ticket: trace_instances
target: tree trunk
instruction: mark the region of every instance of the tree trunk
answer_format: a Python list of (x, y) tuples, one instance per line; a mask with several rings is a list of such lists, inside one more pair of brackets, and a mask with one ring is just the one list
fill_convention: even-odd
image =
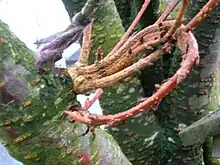
[[(76, 104), (75, 94), (71, 91), (71, 80), (66, 77), (60, 77), (49, 72), (40, 75), (34, 71), (34, 59), (33, 55), (8, 29), (6, 25), (0, 22), (0, 38), (1, 72), (0, 76), (1, 80), (1, 94), (5, 97), (0, 97), (2, 104), (0, 108), (0, 120), (1, 124), (0, 131), (0, 139), (15, 157), (27, 164), (78, 164), (82, 157), (81, 164), (92, 164), (91, 162), (99, 164), (130, 164), (112, 137), (104, 131), (96, 129), (95, 134), (90, 133), (83, 137), (79, 136), (86, 131), (85, 125), (70, 123), (62, 116), (62, 112), (69, 104)], [(134, 117), (125, 123), (109, 129), (111, 133), (119, 143), (122, 149), (128, 158), (133, 164), (160, 165), (198, 165), (205, 162), (211, 164), (210, 157), (206, 151), (203, 154), (202, 148), (203, 140), (190, 146), (184, 146), (179, 136), (179, 132), (183, 128), (193, 123), (209, 112), (207, 110), (215, 110), (219, 105), (219, 97), (217, 85), (218, 76), (215, 71), (217, 67), (217, 45), (216, 40), (218, 36), (219, 19), (220, 7), (218, 7), (195, 32), (199, 45), (201, 61), (199, 67), (194, 67), (185, 81), (162, 101), (159, 107), (155, 112), (143, 113)], [(152, 88), (145, 88), (144, 94), (143, 86), (137, 76), (132, 77), (111, 87), (104, 89), (104, 94), (100, 100), (104, 113), (116, 113), (134, 106), (140, 98), (153, 93), (153, 83), (160, 83), (163, 78), (167, 78), (173, 74), (179, 68), (180, 56), (178, 49), (168, 56), (173, 59), (169, 65), (160, 65), (163, 69), (149, 84)], [(110, 51), (120, 38), (124, 31), (122, 23), (113, 0), (99, 0), (99, 6), (96, 12), (92, 15), (93, 21), (93, 43), (91, 55), (89, 61), (90, 64), (94, 62), (96, 49), (101, 46), (105, 55)], [(207, 0), (201, 1), (192, 1), (187, 13), (188, 18), (193, 17), (201, 8)], [(73, 7), (66, 3), (78, 4), (80, 9), (83, 6), (76, 1), (63, 1), (70, 16), (73, 12)], [(152, 76), (158, 70), (154, 68), (142, 72), (141, 79), (146, 81), (146, 75)], [(80, 11), (76, 6), (75, 12)], [(162, 59), (163, 64), (168, 60)], [(27, 93), (29, 97), (25, 97)]]
[[(201, 63), (199, 67), (194, 67), (187, 79), (182, 84), (163, 100), (156, 112), (150, 112), (147, 117), (145, 112), (131, 119), (124, 124), (109, 129), (111, 133), (118, 141), (122, 149), (126, 155), (133, 164), (159, 164), (163, 165), (167, 164), (171, 165), (178, 164), (184, 165), (185, 164), (189, 165), (202, 164), (203, 162), (202, 141), (198, 144), (188, 147), (183, 146), (178, 134), (181, 129), (196, 121), (206, 114), (210, 109), (215, 110), (219, 105), (219, 96), (217, 92), (217, 83), (214, 79), (216, 69), (217, 57), (215, 52), (217, 48), (211, 48), (217, 35), (216, 31), (218, 27), (219, 18), (219, 6), (212, 14), (195, 32), (196, 37), (199, 43), (200, 54), (201, 58)], [(101, 105), (105, 113), (116, 113), (129, 108), (136, 104), (139, 99), (144, 96), (142, 86), (139, 79), (135, 77), (124, 83), (119, 83), (110, 88), (104, 88), (104, 94), (101, 99)], [(156, 68), (154, 66), (143, 71), (140, 77), (145, 88), (145, 95), (151, 95), (154, 90), (154, 84), (159, 83), (173, 74), (179, 68), (180, 56), (178, 49), (175, 49), (171, 55), (166, 55), (158, 64)], [(104, 28), (109, 25), (108, 22), (102, 22), (110, 13), (104, 13), (101, 9), (92, 17), (97, 18), (94, 24), (103, 30), (93, 30), (96, 47), (100, 46), (108, 45), (104, 52), (108, 52), (114, 43), (109, 36), (115, 32), (110, 28)], [(128, 27), (140, 7), (141, 1), (119, 1), (115, 0), (124, 28)], [(202, 1), (192, 1), (188, 9), (187, 17), (192, 18), (208, 0)], [(152, 6), (149, 11), (148, 16), (157, 11), (158, 5)], [(142, 27), (148, 25), (146, 19), (142, 19), (141, 23)], [(116, 14), (108, 19), (118, 19)], [(152, 19), (148, 19), (151, 24), (155, 21)], [(156, 1), (150, 1), (153, 3), (158, 4)], [(93, 50), (92, 56), (97, 49)], [(108, 38), (104, 35), (108, 33)], [(97, 43), (100, 39), (102, 43)]]
[(72, 81), (67, 77), (53, 74), (49, 72), (40, 75), (36, 72), (35, 65), (34, 53), (29, 50), (9, 29), (7, 25), (0, 20), (0, 52), (1, 58), (0, 62), (1, 70), (0, 78), (1, 85), (0, 92), (1, 96), (0, 117), (0, 142), (4, 144), (11, 154), (20, 161), (26, 164), (52, 165), (59, 164), (79, 164), (84, 165), (97, 164), (122, 164), (126, 165), (130, 163), (121, 151), (113, 137), (104, 131), (97, 128), (94, 134), (90, 133), (84, 136), (80, 136), (86, 131), (86, 126), (82, 124), (69, 122), (63, 115), (63, 111), (68, 105), (77, 104), (75, 95), (72, 89)]

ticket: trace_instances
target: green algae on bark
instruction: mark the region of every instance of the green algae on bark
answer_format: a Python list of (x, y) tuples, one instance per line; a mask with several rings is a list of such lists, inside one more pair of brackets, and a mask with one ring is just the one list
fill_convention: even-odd
[[(155, 139), (159, 139), (163, 135), (163, 131), (153, 138), (157, 131), (162, 128), (158, 123), (153, 113), (150, 113), (148, 119), (146, 112), (130, 120), (124, 124), (109, 129), (110, 132), (120, 144), (122, 149), (130, 161), (134, 164), (146, 163), (149, 158), (154, 154), (146, 155), (148, 149), (151, 145)], [(95, 58), (95, 53), (97, 49), (101, 46), (105, 56), (115, 46), (120, 39), (124, 32), (119, 15), (118, 14), (113, 0), (109, 0), (104, 2), (93, 16), (94, 21), (93, 26), (92, 38), (93, 40), (92, 51), (90, 55), (90, 64), (94, 62)], [(128, 109), (132, 107), (138, 102), (140, 98), (144, 97), (144, 91), (141, 83), (137, 76), (133, 76), (125, 82), (121, 82), (116, 84), (111, 87), (104, 88), (104, 92), (100, 99), (100, 103), (104, 113), (107, 114), (113, 114)], [(146, 146), (142, 145), (146, 142)], [(139, 154), (137, 158), (137, 153)]]
[[(145, 113), (139, 115), (135, 118), (130, 119), (128, 122), (116, 127), (113, 127), (110, 131), (120, 143), (122, 148), (133, 164), (153, 164), (164, 165), (183, 164), (191, 165), (203, 163), (203, 156), (201, 144), (197, 144), (189, 147), (183, 147), (178, 135), (179, 131), (202, 117), (208, 108), (211, 88), (213, 84), (213, 75), (209, 72), (216, 61), (216, 58), (209, 52), (208, 47), (214, 41), (213, 38), (219, 22), (218, 9), (199, 27), (199, 28), (196, 32), (197, 39), (200, 41), (201, 59), (206, 64), (193, 69), (187, 79), (165, 99), (164, 98), (159, 107), (155, 113), (150, 113), (149, 118), (147, 118)], [(104, 94), (101, 99), (101, 105), (105, 113), (115, 113), (133, 106), (138, 99), (143, 96), (143, 90), (139, 81), (132, 79), (129, 82), (117, 84), (110, 88), (106, 88)], [(98, 17), (99, 24), (97, 29), (94, 28), (94, 39), (97, 39), (93, 48), (92, 58), (90, 63), (93, 63), (95, 58), (94, 56), (96, 51), (99, 46), (108, 45), (104, 50), (105, 54), (110, 51), (114, 44), (110, 38), (105, 33), (108, 29), (103, 28), (102, 22), (103, 12), (100, 12), (100, 16), (97, 12), (94, 18)], [(172, 62), (171, 68), (167, 67), (168, 66), (163, 67), (165, 73), (172, 74), (179, 68), (180, 57), (179, 59), (180, 52), (174, 52)], [(199, 11), (206, 1), (202, 0), (203, 1), (193, 1), (186, 16), (192, 17)], [(113, 30), (118, 29), (113, 26), (110, 26)], [(104, 23), (108, 26), (108, 21)], [(131, 83), (133, 80), (135, 83)]]
[[(11, 154), (16, 158), (26, 164), (49, 164), (53, 165), (58, 163), (61, 164), (80, 164), (78, 163), (92, 164), (100, 160), (104, 164), (109, 164), (118, 162), (126, 165), (130, 163), (121, 151), (115, 140), (103, 130), (97, 129), (94, 134), (90, 133), (85, 136), (79, 136), (86, 131), (86, 126), (82, 124), (69, 122), (62, 113), (68, 105), (77, 104), (76, 96), (72, 90), (72, 81), (67, 77), (63, 77), (49, 72), (39, 75), (35, 70), (35, 62), (34, 53), (29, 50), (9, 29), (7, 25), (0, 21), (0, 31), (1, 41), (0, 45), (1, 67), (1, 82), (6, 83), (0, 90), (0, 94), (4, 96), (7, 94), (11, 96), (0, 105), (0, 142), (4, 144)], [(27, 96), (23, 99), (19, 99), (25, 91), (27, 91)], [(12, 85), (13, 90), (9, 90), (8, 85)], [(107, 149), (109, 152), (103, 152), (103, 149)], [(94, 143), (98, 141), (101, 143)]]

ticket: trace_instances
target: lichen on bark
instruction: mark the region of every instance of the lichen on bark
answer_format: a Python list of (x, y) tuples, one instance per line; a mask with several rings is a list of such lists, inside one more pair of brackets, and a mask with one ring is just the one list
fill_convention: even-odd
[[(134, 164), (139, 164), (147, 161), (151, 162), (151, 158), (154, 154), (154, 152), (148, 153), (148, 148), (150, 148), (153, 140), (158, 141), (164, 132), (157, 133), (159, 129), (163, 130), (159, 124), (153, 113), (149, 113), (149, 119), (146, 113), (143, 113), (130, 120), (123, 125), (117, 126), (109, 129), (110, 133), (114, 136), (116, 140), (120, 142), (120, 146), (125, 153), (129, 160)], [(101, 1), (100, 8), (96, 11), (92, 17), (93, 21), (92, 41), (92, 50), (90, 54), (89, 64), (93, 63), (95, 59), (95, 54), (98, 48), (101, 47), (105, 55), (115, 46), (124, 32), (121, 20), (118, 14), (113, 0), (109, 0), (107, 1)], [(112, 87), (104, 88), (104, 92), (100, 99), (100, 103), (104, 113), (106, 114), (110, 113), (113, 114), (132, 107), (138, 102), (140, 98), (144, 97), (144, 91), (141, 83), (136, 74), (135, 76), (130, 78), (125, 82), (121, 82), (114, 85)], [(136, 156), (137, 152), (139, 154), (138, 159)], [(159, 152), (163, 152), (162, 148)], [(154, 149), (158, 147), (155, 145)], [(143, 146), (144, 143), (147, 146)]]
[[(27, 48), (9, 29), (7, 25), (0, 21), (0, 37), (1, 41), (0, 45), (1, 67), (1, 86), (0, 93), (3, 98), (7, 95), (7, 99), (2, 100), (0, 107), (0, 142), (4, 144), (11, 154), (16, 158), (26, 164), (52, 164), (77, 164), (81, 163), (88, 164), (92, 164), (100, 161), (104, 164), (117, 164), (118, 162), (126, 165), (130, 163), (121, 151), (114, 138), (103, 130), (97, 128), (94, 134), (90, 133), (85, 136), (81, 136), (86, 130), (86, 126), (82, 124), (69, 122), (62, 112), (66, 109), (68, 105), (75, 104), (79, 104), (76, 100), (76, 96), (72, 90), (72, 80), (68, 77), (46, 72), (39, 75), (35, 68), (35, 60), (34, 53)], [(21, 97), (24, 92), (28, 93), (21, 100)], [(106, 148), (108, 152), (102, 152)], [(13, 87), (8, 89), (8, 86)]]

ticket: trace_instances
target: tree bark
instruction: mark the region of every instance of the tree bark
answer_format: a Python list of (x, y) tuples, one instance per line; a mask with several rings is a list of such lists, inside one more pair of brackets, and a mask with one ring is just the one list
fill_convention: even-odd
[[(163, 100), (156, 112), (150, 112), (149, 114), (143, 113), (131, 119), (124, 124), (108, 129), (119, 143), (122, 149), (130, 161), (134, 164), (153, 164), (162, 165), (167, 164), (171, 165), (175, 164), (188, 165), (201, 164), (203, 161), (203, 154), (201, 146), (203, 142), (189, 147), (183, 147), (183, 146), (178, 134), (181, 129), (189, 125), (199, 119), (207, 113), (208, 107), (216, 107), (217, 105), (212, 98), (215, 98), (213, 82), (213, 76), (216, 66), (216, 57), (208, 48), (213, 42), (216, 35), (215, 32), (218, 27), (218, 13), (219, 7), (213, 13), (199, 28), (195, 33), (199, 42), (201, 59), (200, 67), (194, 67), (187, 79), (182, 84)], [(144, 96), (142, 85), (135, 76), (125, 83), (119, 83), (110, 88), (104, 88), (104, 94), (100, 100), (104, 113), (116, 113), (134, 106), (139, 99)], [(180, 58), (180, 52), (176, 48), (172, 54), (164, 57), (157, 65), (142, 71), (141, 77), (145, 90), (145, 95), (150, 96), (154, 91), (154, 84), (159, 83), (163, 80), (174, 74), (179, 66)], [(108, 23), (105, 18), (109, 15), (109, 22), (112, 19), (118, 19), (117, 15), (102, 12), (108, 9), (103, 7), (103, 11), (100, 8), (93, 16), (95, 19), (94, 26), (98, 26), (100, 30), (93, 29), (93, 38), (95, 45), (91, 54), (94, 62), (94, 55), (99, 45), (103, 46), (107, 45), (104, 50), (105, 54), (112, 48), (114, 43), (110, 36), (115, 33), (112, 29), (118, 28), (104, 28), (108, 26), (115, 27)], [(129, 13), (124, 11), (131, 9), (131, 4), (134, 5), (134, 1), (125, 3), (120, 1), (116, 1), (117, 8), (121, 17), (123, 24), (126, 29), (131, 19), (132, 13), (137, 13), (136, 9), (140, 8), (141, 1), (135, 5)], [(200, 2), (194, 1), (190, 6), (186, 17), (193, 17), (207, 1)], [(154, 22), (153, 18), (148, 21), (142, 19), (141, 24), (143, 27)], [(157, 5), (151, 7), (148, 16), (154, 13), (151, 11), (159, 11)], [(203, 34), (208, 27), (210, 27), (207, 35)], [(209, 92), (204, 94), (201, 92), (205, 91)], [(208, 64), (204, 65), (205, 60)], [(211, 72), (210, 68), (214, 69)]]
[[(153, 113), (148, 114), (142, 113), (134, 118), (119, 126), (113, 127), (109, 129), (110, 132), (120, 144), (122, 149), (130, 161), (134, 164), (141, 164), (149, 162), (152, 163), (151, 158), (152, 154), (148, 153), (148, 147), (150, 147), (150, 143), (151, 138), (147, 139), (152, 135), (156, 136), (158, 131), (162, 128), (158, 121), (155, 117)], [(90, 55), (90, 64), (94, 62), (95, 58), (95, 53), (98, 47), (101, 46), (105, 55), (110, 51), (120, 38), (124, 32), (121, 24), (118, 23), (121, 22), (115, 6), (113, 0), (109, 0), (107, 1), (103, 1), (103, 4), (92, 17), (94, 19), (93, 26), (93, 32), (92, 37), (93, 43), (92, 52)], [(142, 98), (145, 96), (143, 88), (141, 82), (138, 78), (138, 75), (130, 78), (125, 82), (121, 82), (111, 87), (104, 89), (104, 93), (101, 98), (100, 101), (101, 106), (105, 114), (109, 113), (113, 114), (132, 107)], [(153, 91), (153, 89), (150, 90)]]
[[(6, 25), (1, 22), (0, 27), (0, 35), (1, 42), (0, 47), (1, 57), (1, 94), (8, 96), (1, 100), (4, 104), (0, 107), (0, 120), (1, 124), (0, 131), (1, 135), (0, 138), (1, 142), (5, 143), (12, 154), (27, 164), (58, 164), (77, 164), (81, 160), (76, 160), (82, 158), (81, 164), (92, 164), (91, 161), (102, 164), (131, 164), (125, 157), (112, 137), (104, 131), (96, 128), (95, 135), (90, 133), (83, 137), (79, 137), (86, 129), (84, 125), (70, 123), (61, 115), (63, 110), (69, 105), (76, 103), (75, 96), (71, 90), (71, 81), (66, 77), (61, 78), (58, 76), (47, 73), (40, 75), (35, 72), (33, 55), (11, 34)], [(111, 133), (120, 144), (122, 149), (128, 158), (133, 164), (182, 165), (197, 165), (207, 162), (212, 163), (208, 154), (203, 159), (202, 141), (189, 146), (184, 146), (179, 136), (179, 132), (208, 113), (208, 110), (215, 110), (219, 105), (219, 97), (217, 85), (218, 76), (216, 73), (218, 55), (216, 54), (217, 48), (216, 38), (218, 37), (217, 29), (219, 26), (219, 13), (220, 7), (218, 7), (195, 32), (195, 36), (199, 42), (201, 61), (199, 67), (194, 67), (190, 74), (184, 82), (163, 100), (157, 110), (148, 114), (143, 113), (118, 126), (108, 129)], [(93, 42), (91, 55), (89, 61), (90, 64), (94, 62), (96, 49), (101, 46), (105, 55), (107, 54), (120, 38), (124, 31), (122, 23), (113, 0), (100, 0), (99, 9), (92, 15), (93, 21)], [(104, 88), (104, 94), (100, 100), (104, 113), (116, 113), (134, 106), (139, 99), (144, 96), (144, 91), (141, 83), (136, 75), (125, 82), (121, 82), (109, 88)], [(172, 54), (172, 58), (171, 67), (164, 67), (163, 75), (166, 79), (175, 72), (179, 66), (180, 58), (180, 53), (177, 48)], [(201, 8), (207, 0), (201, 1), (192, 1), (187, 13), (188, 18), (193, 17)], [(13, 81), (17, 88), (10, 88)], [(72, 10), (71, 6), (68, 6), (67, 10)], [(27, 91), (29, 96), (24, 98)], [(24, 103), (21, 107), (18, 103)], [(142, 79), (147, 79), (144, 77), (142, 73)], [(94, 157), (93, 160), (88, 159)]]
[(72, 80), (65, 76), (55, 75), (49, 72), (42, 74), (37, 74), (35, 67), (35, 62), (34, 53), (27, 48), (9, 29), (7, 25), (0, 20), (0, 61), (1, 71), (0, 78), (1, 86), (0, 90), (2, 98), (0, 108), (0, 142), (4, 144), (9, 151), (11, 155), (26, 164), (52, 165), (59, 164), (79, 164), (83, 165), (96, 164), (122, 164), (126, 165), (130, 163), (121, 151), (113, 137), (104, 131), (97, 128), (93, 134), (89, 132), (86, 136), (81, 136), (86, 130), (86, 126), (82, 124), (69, 122), (62, 114), (68, 105), (77, 104), (76, 96), (72, 90)]

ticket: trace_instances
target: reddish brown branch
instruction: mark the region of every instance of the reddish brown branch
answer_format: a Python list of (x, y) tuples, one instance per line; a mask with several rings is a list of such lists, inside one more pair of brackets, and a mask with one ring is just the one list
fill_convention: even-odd
[[(173, 48), (171, 43), (176, 42), (180, 49), (183, 55), (182, 58), (181, 67), (177, 70), (176, 74), (161, 85), (157, 85), (157, 91), (150, 97), (136, 106), (126, 111), (112, 115), (97, 115), (88, 113), (82, 109), (78, 111), (64, 111), (69, 116), (70, 120), (78, 121), (86, 124), (90, 126), (99, 126), (104, 124), (108, 127), (116, 124), (149, 109), (152, 106), (156, 104), (174, 88), (185, 79), (194, 63), (199, 64), (199, 57), (198, 46), (196, 40), (190, 31), (200, 23), (214, 7), (216, 7), (220, 0), (210, 0), (202, 10), (185, 26), (180, 27), (183, 16), (189, 1), (185, 0), (176, 21), (168, 21), (148, 27), (131, 37), (126, 41), (124, 41), (112, 55), (108, 55), (102, 60), (97, 63), (104, 69), (105, 76), (103, 76), (103, 69), (101, 74), (99, 74), (100, 68), (96, 64), (84, 67), (72, 68), (68, 71), (73, 79), (75, 91), (81, 92), (102, 87), (110, 86), (116, 82), (130, 76), (137, 71), (148, 65), (150, 65), (166, 52)], [(163, 48), (155, 51), (146, 57), (133, 64), (132, 61), (143, 49), (152, 49), (152, 47), (159, 44), (163, 44)], [(153, 39), (149, 37), (156, 36)]]
[[(147, 100), (128, 110), (114, 115), (99, 115), (89, 114), (84, 111), (73, 111), (75, 112), (65, 111), (65, 112), (69, 117), (72, 120), (81, 122), (87, 124), (91, 126), (97, 126), (105, 124), (107, 124), (106, 127), (109, 127), (138, 114), (144, 111), (148, 110), (149, 107), (155, 104), (156, 104), (174, 88), (185, 79), (191, 68), (197, 59), (199, 58), (198, 47), (196, 40), (190, 31), (188, 34), (183, 31), (179, 34), (180, 38), (178, 38), (178, 43), (180, 43), (180, 48), (182, 52), (186, 53), (183, 57), (183, 61), (180, 68), (173, 77), (171, 77), (168, 81), (161, 85), (157, 92), (152, 96), (147, 99)], [(186, 49), (187, 46), (187, 51)]]
[[(139, 42), (142, 40), (147, 42), (147, 44), (145, 44), (145, 49), (152, 49), (151, 45), (152, 46), (159, 43), (161, 38), (160, 37), (161, 32), (158, 30), (161, 29), (168, 29), (173, 25), (175, 21), (165, 21), (159, 29), (159, 26), (160, 25), (153, 25), (146, 28), (141, 31), (131, 38), (126, 41), (113, 56), (107, 56), (102, 60), (99, 63), (99, 65), (106, 69), (112, 70), (109, 72), (111, 73), (115, 73), (119, 71), (115, 65), (119, 65), (123, 66), (119, 69), (123, 69), (128, 66), (124, 66), (122, 65), (125, 61), (129, 65), (133, 62), (133, 58), (137, 55), (133, 52), (129, 54), (129, 49), (133, 50), (135, 49), (142, 44), (144, 43)], [(83, 77), (84, 80), (86, 76), (87, 75), (92, 75), (89, 77), (97, 77), (91, 74), (95, 73), (96, 74), (99, 70), (100, 69), (96, 64), (92, 64), (92, 65), (84, 67), (72, 67), (68, 69), (68, 73), (69, 73), (73, 80), (78, 79), (77, 81), (81, 81)], [(106, 71), (107, 73), (110, 71)], [(111, 64), (115, 63), (114, 64), (114, 65)], [(116, 60), (118, 59), (119, 61)]]
[[(97, 88), (103, 87), (118, 82), (115, 80), (120, 80), (124, 76), (122, 71), (129, 66), (134, 62), (134, 58), (140, 53), (139, 49), (143, 47), (148, 50), (154, 48), (152, 47), (159, 44), (163, 44), (167, 42), (175, 42), (175, 38), (172, 37), (174, 32), (176, 32), (178, 27), (179, 27), (188, 2), (188, 0), (185, 0), (176, 21), (167, 21), (157, 25), (153, 25), (144, 29), (138, 33), (127, 40), (112, 56), (108, 55), (102, 60), (92, 65), (84, 67), (74, 67), (69, 69), (68, 71), (73, 80), (74, 84), (74, 90), (78, 92), (82, 92)], [(118, 78), (114, 79), (116, 74)], [(133, 71), (128, 73), (133, 74)], [(156, 38), (149, 38), (153, 36)], [(119, 71), (120, 75), (117, 74)]]
[(172, 0), (169, 4), (166, 9), (163, 13), (155, 23), (156, 24), (158, 24), (166, 20), (166, 19), (178, 4), (181, 0)]
[(113, 55), (125, 42), (128, 38), (131, 33), (138, 23), (140, 19), (145, 11), (150, 2), (150, 0), (145, 0), (144, 4), (143, 4), (141, 9), (140, 10), (138, 14), (130, 26), (127, 30), (125, 34), (123, 35), (121, 39), (118, 43), (112, 50), (109, 54), (109, 55)]
[[(92, 80), (94, 79), (88, 80), (86, 80), (86, 83), (82, 86), (77, 84), (80, 84), (75, 82), (73, 82), (75, 91), (76, 92), (82, 93), (86, 91), (83, 90), (90, 90), (99, 88), (103, 88), (109, 86), (110, 86), (123, 79), (133, 74), (147, 66), (149, 66), (153, 65), (153, 63), (161, 57), (165, 52), (165, 51), (160, 49), (158, 50), (157, 50), (148, 56), (142, 59), (141, 59), (136, 63), (114, 74), (98, 79)], [(136, 54), (140, 52), (145, 49), (145, 45), (144, 44), (142, 45), (134, 51), (135, 53)]]
[[(190, 31), (188, 34), (183, 32), (184, 37), (180, 39), (184, 38), (186, 40), (184, 41), (179, 41), (179, 42), (187, 44), (188, 50), (187, 54), (183, 55), (183, 60), (181, 64), (181, 66), (173, 77), (171, 77), (168, 81), (161, 85), (159, 90), (145, 101), (127, 111), (114, 115), (114, 119), (107, 123), (107, 127), (110, 126), (114, 125), (123, 120), (125, 120), (129, 118), (130, 117), (134, 116), (143, 111), (146, 110), (153, 105), (158, 103), (158, 101), (168, 94), (168, 93), (185, 79), (193, 65), (199, 58), (198, 44), (192, 33)], [(185, 49), (185, 44), (184, 47), (180, 47), (181, 51), (183, 52), (187, 51)]]
[[(105, 58), (99, 62), (99, 66), (93, 65), (84, 68), (80, 68), (82, 72), (79, 72), (79, 68), (74, 68), (69, 70), (71, 77), (75, 76), (73, 81), (74, 81), (73, 87), (76, 92), (82, 92), (98, 88), (101, 88), (112, 85), (118, 81), (128, 76), (128, 74), (132, 75), (136, 70), (132, 67), (131, 67), (133, 71), (125, 72), (130, 69), (122, 69), (129, 67), (133, 61), (136, 55), (140, 53), (140, 51), (135, 51), (142, 47), (146, 49), (152, 49), (152, 46), (165, 43), (166, 41), (175, 40), (171, 38), (174, 32), (176, 32), (177, 28), (180, 26), (182, 18), (186, 10), (189, 0), (184, 0), (183, 4), (178, 15), (177, 20), (173, 22), (166, 21), (159, 25), (153, 25), (144, 29), (125, 42), (114, 55), (110, 56), (109, 55)], [(145, 43), (143, 43), (145, 39), (150, 35), (160, 31), (159, 36), (155, 36), (155, 39), (149, 40)], [(104, 76), (99, 74), (100, 66), (104, 69)], [(168, 33), (162, 29), (168, 28), (170, 29)], [(165, 36), (160, 35), (165, 32)], [(112, 66), (113, 61), (116, 63)], [(137, 63), (133, 65), (138, 65)], [(144, 65), (147, 66), (148, 64)], [(89, 73), (94, 72), (91, 74)]]
[(186, 11), (189, 1), (190, 0), (183, 0), (181, 8), (179, 10), (176, 20), (175, 24), (173, 25), (167, 34), (168, 36), (172, 36), (177, 29), (178, 28), (179, 28), (182, 22), (182, 20)]
[(77, 63), (77, 65), (81, 66), (85, 66), (88, 65), (88, 60), (91, 49), (91, 45), (92, 43), (91, 39), (92, 29), (92, 23), (88, 24), (90, 25), (87, 25), (83, 31), (83, 42), (81, 51), (80, 55), (79, 60)]
[(204, 19), (208, 16), (210, 12), (214, 10), (217, 5), (219, 5), (220, 1), (220, 0), (209, 0), (209, 1), (200, 11), (185, 27), (185, 30), (186, 32), (194, 30), (198, 25), (199, 27), (199, 24), (203, 22)]
[(88, 99), (87, 99), (83, 108), (82, 109), (83, 111), (87, 111), (94, 103), (95, 101), (99, 99), (103, 92), (104, 91), (100, 88), (96, 90), (95, 95), (92, 99), (91, 101)]

